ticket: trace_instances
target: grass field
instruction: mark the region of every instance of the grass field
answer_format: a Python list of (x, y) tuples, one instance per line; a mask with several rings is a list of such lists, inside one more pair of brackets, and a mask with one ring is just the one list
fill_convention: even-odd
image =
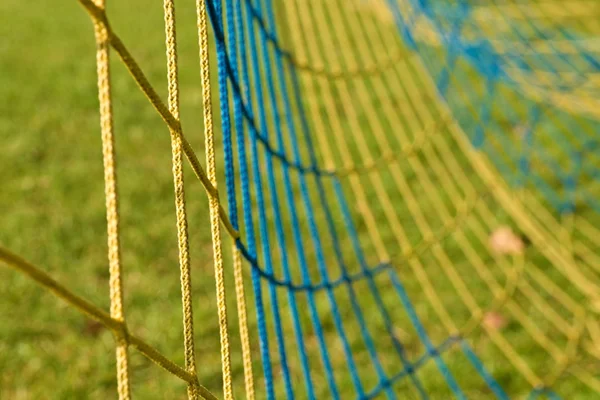
[[(4, 144), (0, 163), (2, 226), (1, 243), (36, 264), (104, 308), (108, 307), (103, 179), (98, 123), (93, 25), (78, 2), (39, 2), (34, 8), (16, 0), (1, 3), (1, 133)], [(170, 162), (170, 138), (161, 120), (149, 106), (122, 66), (115, 62), (114, 96), (119, 99), (114, 107), (124, 109), (115, 116), (116, 130), (127, 134), (117, 136), (118, 154), (123, 155), (119, 165), (123, 234), (124, 262), (128, 267), (126, 306), (133, 325), (151, 343), (176, 360), (183, 363), (177, 248)], [(116, 388), (112, 334), (95, 326), (20, 275), (4, 268), (0, 271), (1, 290), (0, 397), (4, 399), (46, 398), (113, 398)], [(212, 264), (210, 233), (206, 227), (207, 198), (199, 185), (189, 187), (192, 250), (198, 334), (198, 351), (203, 379), (212, 390), (220, 389), (220, 372)], [(140, 19), (139, 2), (121, 6), (114, 2), (111, 12), (124, 18), (114, 20), (125, 40), (136, 48), (135, 53), (163, 97), (166, 93), (162, 6), (156, 2)], [(144, 358), (134, 355), (135, 394), (142, 398), (182, 398), (185, 393), (184, 384), (148, 364)], [(201, 110), (197, 56), (182, 60), (181, 78), (189, 85), (182, 94), (183, 113), (191, 126), (201, 126)], [(190, 13), (187, 19), (189, 30), (181, 32), (182, 52), (195, 56), (197, 45), (194, 14)], [(198, 150), (204, 145), (200, 127), (189, 139)]]
[[(0, 160), (0, 244), (27, 259), (96, 304), (108, 310), (108, 274), (106, 258), (106, 230), (101, 147), (98, 120), (93, 27), (87, 14), (76, 1), (30, 3), (14, 0), (0, 1), (0, 134), (2, 153)], [(113, 87), (119, 182), (126, 312), (130, 329), (183, 366), (183, 354), (177, 240), (172, 189), (170, 141), (167, 128), (145, 99), (117, 57), (113, 56)], [(0, 268), (0, 399), (112, 399), (116, 392), (114, 342), (110, 332), (91, 322), (11, 269)], [(216, 394), (221, 392), (221, 371), (207, 196), (186, 165), (186, 170), (198, 367), (200, 382)], [(110, 21), (164, 100), (167, 92), (162, 6), (158, 2), (115, 2), (110, 3)], [(178, 26), (182, 124), (188, 139), (198, 154), (203, 155), (202, 113), (194, 2), (178, 2)], [(144, 399), (185, 398), (184, 384), (132, 351), (133, 397)], [(508, 392), (526, 395), (526, 382), (482, 333), (474, 344), (487, 366)], [(531, 348), (527, 362), (543, 374), (551, 370), (548, 357), (514, 318), (504, 332), (507, 340), (521, 350)], [(453, 317), (460, 325), (472, 317), (443, 278), (435, 265), (435, 253), (422, 256), (439, 294), (457, 311)], [(480, 380), (469, 383), (471, 368), (459, 353), (443, 356), (471, 399), (489, 398), (490, 392)], [(407, 272), (406, 287), (433, 338), (439, 342), (445, 334), (414, 277)], [(433, 399), (447, 399), (451, 394), (431, 361), (417, 373)], [(378, 383), (356, 327), (348, 333), (367, 389)], [(403, 312), (393, 318), (410, 357), (414, 360), (423, 350)], [(342, 354), (332, 355), (342, 399), (355, 397)], [(490, 305), (490, 289), (479, 278), (465, 274), (465, 281), (479, 304)], [(395, 312), (401, 307), (386, 275), (376, 278), (386, 306)], [(592, 399), (592, 392), (574, 380), (566, 380), (560, 391), (571, 399)], [(334, 341), (335, 334), (324, 296), (317, 298), (328, 340)], [(400, 370), (388, 343), (380, 346), (381, 362), (387, 372)], [(442, 245), (458, 268), (469, 263), (461, 256), (460, 241)], [(497, 261), (485, 251), (483, 242), (473, 239), (475, 230), (466, 230), (465, 240), (472, 240), (487, 266)], [(378, 220), (386, 221), (386, 210), (378, 205), (378, 192), (370, 191), (366, 195)], [(243, 377), (240, 351), (233, 351), (234, 383), (241, 388)], [(377, 335), (386, 335), (382, 320), (374, 313), (367, 313), (367, 323)], [(487, 199), (496, 221), (512, 223), (500, 205)], [(399, 220), (411, 224), (411, 210), (399, 200), (395, 210)], [(318, 398), (327, 398), (327, 384), (322, 376), (314, 377)], [(312, 363), (318, 364), (318, 350), (313, 336), (306, 339)], [(425, 212), (433, 213), (436, 204), (426, 201), (426, 187), (418, 197)], [(258, 386), (262, 388), (258, 345), (253, 343)], [(533, 320), (543, 320), (533, 303), (522, 307)], [(455, 145), (452, 150), (467, 172), (475, 173)], [(540, 325), (545, 335), (563, 345), (554, 328)], [(298, 363), (292, 362), (293, 385), (302, 386)], [(393, 243), (394, 231), (387, 225), (380, 232), (386, 243)], [(418, 243), (423, 234), (408, 225), (410, 243)], [(537, 251), (530, 256), (540, 268), (551, 268)], [(402, 381), (395, 388), (413, 397), (410, 381)], [(412, 181), (415, 164), (407, 161), (402, 173)], [(368, 262), (376, 260), (375, 249), (367, 246)], [(394, 191), (392, 175), (383, 175), (390, 191)], [(485, 190), (483, 182), (473, 176), (475, 190)], [(255, 339), (256, 321), (250, 306), (251, 329)], [(321, 108), (316, 99), (308, 98), (307, 107)], [(492, 269), (492, 275), (505, 280), (504, 271)], [(348, 302), (348, 294), (336, 294), (339, 303)], [(360, 226), (359, 238), (367, 238), (367, 227)], [(517, 293), (515, 301), (525, 303), (525, 293)], [(287, 308), (285, 295), (279, 296), (282, 310)], [(364, 308), (375, 307), (372, 300), (363, 300)], [(341, 311), (351, 319), (349, 305)], [(442, 202), (451, 206), (452, 198), (444, 197)], [(309, 263), (317, 257), (308, 251)], [(283, 328), (292, 337), (290, 324)], [(359, 147), (350, 151), (358, 158)], [(232, 294), (229, 309), (235, 310)], [(549, 271), (557, 283), (562, 279)], [(233, 349), (239, 348), (234, 334)], [(368, 291), (364, 283), (357, 291)], [(342, 188), (351, 194), (349, 183)], [(552, 294), (542, 296), (550, 303)], [(303, 327), (311, 325), (306, 316)], [(282, 373), (275, 367), (276, 379)], [(227, 279), (232, 287), (231, 270)], [(301, 305), (307, 300), (299, 295)]]

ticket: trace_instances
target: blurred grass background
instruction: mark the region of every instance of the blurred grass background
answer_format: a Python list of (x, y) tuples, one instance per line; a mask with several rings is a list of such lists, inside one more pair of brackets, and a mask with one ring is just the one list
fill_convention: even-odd
[[(28, 3), (16, 0), (3, 0), (0, 4), (0, 137), (3, 146), (0, 161), (0, 212), (1, 218), (0, 243), (27, 259), (96, 304), (108, 309), (108, 274), (106, 258), (105, 214), (101, 148), (98, 120), (93, 26), (87, 14), (76, 1)], [(166, 128), (113, 52), (112, 71), (121, 219), (126, 313), (130, 329), (183, 366), (183, 354), (179, 275), (171, 173), (170, 139)], [(0, 268), (0, 399), (33, 399), (114, 398), (116, 391), (114, 344), (110, 333), (73, 310), (12, 270)], [(189, 211), (198, 368), (201, 383), (217, 394), (221, 391), (219, 346), (207, 201), (202, 186), (194, 182), (186, 187)], [(162, 3), (135, 1), (109, 3), (110, 21), (162, 97), (167, 98)], [(194, 2), (180, 2), (177, 9), (182, 123), (187, 136), (199, 155), (203, 154), (202, 115)], [(185, 398), (185, 385), (132, 350), (133, 393), (137, 399)], [(500, 382), (508, 388), (522, 384), (499, 354), (491, 353), (486, 358)], [(420, 376), (427, 381), (433, 399), (445, 399), (449, 392), (442, 378), (424, 371)], [(239, 353), (234, 352), (234, 377), (238, 386), (243, 382)], [(186, 163), (187, 182), (195, 179)], [(253, 307), (249, 307), (250, 322), (254, 333)], [(341, 389), (353, 393), (349, 379)], [(484, 388), (473, 388), (474, 396), (483, 395)], [(469, 373), (458, 365), (455, 374)], [(485, 286), (475, 296), (487, 296)], [(255, 344), (255, 363), (260, 357)], [(398, 301), (390, 295), (385, 303)], [(260, 385), (262, 378), (258, 369), (256, 377)], [(319, 393), (327, 393), (323, 382)], [(229, 314), (233, 325), (235, 312)], [(543, 365), (544, 358), (533, 361)]]

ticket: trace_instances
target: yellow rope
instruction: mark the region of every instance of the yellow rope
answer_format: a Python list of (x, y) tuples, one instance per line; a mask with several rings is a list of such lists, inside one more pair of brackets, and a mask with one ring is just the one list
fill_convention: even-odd
[(245, 296), (243, 271), (242, 270), (242, 259), (240, 251), (235, 244), (232, 247), (235, 283), (239, 325), (242, 350), (242, 354), (244, 370), (246, 397), (249, 400), (254, 400), (255, 396), (250, 340), (247, 319), (247, 310)]
[[(600, 388), (599, 380), (578, 364), (580, 354), (599, 358), (600, 330), (595, 305), (600, 304), (599, 281), (588, 280), (577, 263), (586, 263), (597, 272), (599, 257), (592, 248), (600, 242), (600, 230), (588, 222), (572, 218), (559, 221), (525, 190), (516, 198), (484, 156), (474, 152), (446, 104), (436, 98), (436, 88), (421, 62), (397, 43), (397, 36), (387, 35), (378, 21), (360, 16), (363, 1), (323, 1), (320, 7), (307, 7), (299, 0), (284, 3), (294, 54), (290, 53), (290, 64), (302, 72), (303, 94), (309, 101), (308, 111), (327, 172), (348, 183), (356, 199), (360, 219), (366, 227), (367, 238), (380, 262), (390, 262), (405, 274), (413, 273), (441, 326), (441, 334), (473, 335), (478, 330), (485, 333), (531, 386), (550, 385), (565, 374), (572, 374), (592, 388)], [(110, 283), (110, 315), (65, 288), (42, 271), (0, 247), (0, 259), (25, 274), (112, 331), (116, 340), (118, 391), (120, 400), (131, 398), (127, 350), (129, 344), (164, 369), (188, 383), (188, 398), (216, 398), (198, 383), (194, 347), (191, 278), (183, 169), (183, 154), (207, 192), (209, 200), (219, 324), (224, 398), (233, 400), (233, 391), (220, 220), (234, 241), (239, 237), (220, 203), (216, 175), (207, 21), (205, 0), (196, 1), (206, 152), (206, 173), (183, 133), (179, 115), (177, 49), (174, 0), (164, 0), (164, 8), (168, 79), (168, 106), (164, 104), (118, 36), (111, 29), (104, 10), (104, 0), (78, 0), (91, 15), (96, 30), (98, 83), (105, 182)], [(178, 366), (127, 330), (124, 313), (120, 255), (118, 203), (110, 90), (109, 46), (113, 47), (147, 98), (169, 127), (171, 137), (184, 329), (185, 370)], [(531, 239), (534, 246), (588, 302), (582, 304), (549, 277), (537, 261), (527, 254), (511, 257), (491, 256), (501, 273), (496, 274), (476, 245), (483, 245), (498, 223), (495, 207), (503, 209)], [(550, 355), (555, 367), (544, 377), (532, 369), (516, 346), (499, 331), (481, 325), (485, 311), (502, 309), (510, 315), (542, 350)], [(233, 265), (246, 394), (249, 400), (255, 397), (241, 252), (233, 245)], [(516, 75), (528, 95), (542, 102), (546, 95), (553, 104), (568, 110), (597, 113), (596, 102), (586, 98), (584, 92), (596, 82), (562, 96), (527, 84), (531, 79), (552, 86), (552, 78), (536, 72), (530, 76)], [(567, 12), (556, 1), (525, 9), (507, 4), (504, 10), (516, 19), (530, 14), (551, 19), (593, 8), (590, 2), (579, 1)], [(460, 300), (455, 304), (468, 312), (468, 318), (457, 320), (436, 291), (437, 273)], [(489, 302), (482, 305), (472, 292), (465, 274), (476, 276), (490, 291)], [(476, 21), (491, 18), (500, 22), (488, 29), (502, 29), (500, 6), (476, 9)], [(456, 264), (442, 242), (451, 232), (454, 246), (466, 259), (465, 265)], [(387, 238), (370, 203), (375, 194), (393, 237)], [(547, 332), (529, 319), (529, 306), (535, 308), (554, 330)], [(426, 24), (417, 21), (418, 39), (432, 42), (439, 41)], [(402, 220), (397, 210), (398, 199), (410, 211), (410, 220)], [(468, 157), (467, 165), (461, 164), (453, 154), (457, 147)], [(402, 11), (414, 13), (405, 0), (397, 0)], [(576, 232), (588, 236), (591, 247), (576, 238)], [(521, 293), (530, 304), (521, 304), (512, 294)], [(314, 35), (315, 27), (329, 27), (319, 35)], [(399, 51), (381, 59), (395, 45)], [(370, 101), (373, 97), (382, 101), (377, 107)], [(563, 346), (553, 333), (566, 339)], [(556, 310), (552, 304), (559, 303), (564, 310)], [(542, 50), (547, 43), (535, 43)], [(390, 256), (389, 249), (401, 249)], [(556, 115), (548, 118), (558, 124)], [(483, 188), (472, 181), (484, 182)]]
[(210, 393), (207, 389), (199, 384), (196, 376), (190, 374), (185, 370), (167, 358), (154, 348), (138, 337), (129, 332), (123, 321), (116, 320), (103, 310), (79, 296), (55, 280), (45, 272), (26, 261), (17, 255), (4, 248), (0, 247), (0, 260), (11, 267), (27, 276), (62, 300), (87, 316), (99, 322), (104, 326), (112, 331), (118, 344), (120, 338), (124, 338), (129, 344), (138, 350), (147, 358), (170, 373), (185, 381), (198, 387), (200, 395), (207, 400), (216, 400), (215, 396)]
[[(95, 22), (95, 32), (97, 47), (97, 67), (100, 120), (103, 155), (107, 224), (109, 273), (110, 293), (110, 314), (112, 318), (121, 322), (125, 325), (123, 306), (123, 293), (121, 274), (121, 265), (119, 235), (119, 223), (117, 181), (116, 173), (111, 95), (110, 84), (109, 49), (108, 32), (102, 24)], [(127, 336), (117, 337), (116, 353), (118, 392), (120, 400), (130, 400), (129, 365)], [(98, 7), (104, 10), (105, 4), (104, 0), (95, 0)]]
[[(210, 97), (207, 30), (204, 2), (198, 1), (199, 36), (201, 49), (203, 85), (208, 174), (204, 172), (195, 154), (183, 135), (179, 120), (175, 12), (172, 0), (164, 0), (165, 24), (168, 70), (169, 96), (167, 109), (137, 64), (121, 41), (111, 30), (101, 2), (97, 4), (90, 0), (78, 0), (92, 16), (95, 24), (98, 44), (98, 73), (106, 189), (107, 217), (108, 223), (111, 300), (111, 316), (71, 292), (40, 270), (4, 249), (0, 248), (0, 259), (24, 273), (81, 311), (97, 320), (114, 332), (117, 343), (118, 387), (120, 399), (130, 399), (127, 353), (128, 344), (138, 349), (141, 353), (166, 370), (188, 383), (188, 395), (192, 400), (200, 397), (211, 400), (216, 398), (198, 383), (195, 364), (189, 252), (183, 176), (182, 152), (186, 155), (195, 173), (211, 198), (211, 219), (221, 334), (224, 389), (226, 399), (233, 399), (230, 367), (224, 280), (219, 227), (220, 218), (234, 240), (240, 235), (232, 226), (220, 204), (216, 187), (215, 164)], [(149, 100), (170, 128), (172, 143), (174, 184), (182, 287), (182, 302), (184, 318), (184, 340), (186, 371), (180, 368), (142, 340), (129, 334), (123, 318), (118, 233), (117, 199), (111, 112), (110, 105), (110, 84), (108, 72), (108, 43), (111, 44)], [(249, 366), (249, 342), (245, 312), (245, 303), (240, 303), (239, 308), (244, 357), (247, 371), (247, 387), (249, 399), (253, 397), (252, 375)], [(243, 286), (236, 281), (237, 298), (243, 297)]]
[[(98, 8), (91, 0), (78, 0), (94, 20), (102, 24), (106, 29), (109, 36), (110, 44), (117, 53), (136, 82), (147, 98), (168, 126), (181, 140), (182, 151), (188, 160), (195, 174), (211, 197), (218, 197), (217, 191), (206, 174), (191, 146), (183, 134), (179, 120), (172, 115), (148, 80), (138, 64), (118, 36), (111, 29), (103, 10)], [(233, 227), (226, 213), (220, 204), (218, 212), (222, 222), (232, 238), (237, 239), (240, 235)]]
[(205, 0), (196, 0), (198, 35), (199, 41), (202, 88), (205, 145), (206, 151), (207, 175), (214, 190), (209, 199), (211, 220), (211, 229), (213, 248), (214, 264), (221, 346), (221, 358), (223, 378), (223, 388), (225, 399), (229, 400), (233, 398), (229, 341), (225, 285), (219, 217), (220, 203), (216, 186), (216, 173), (212, 111), (212, 106), (207, 21)]
[[(182, 155), (182, 142), (181, 135), (171, 129), (172, 162), (175, 197), (180, 269), (183, 315), (185, 361), (186, 369), (191, 375), (196, 376), (192, 295), (189, 249), (189, 243), (185, 197)], [(175, 17), (174, 0), (164, 0), (164, 7), (168, 76), (168, 97), (169, 111), (180, 127), (179, 118), (179, 99)], [(198, 396), (197, 387), (192, 384), (188, 384), (188, 398), (197, 400)]]
[[(539, 332), (537, 328), (529, 322), (528, 318), (518, 305), (509, 300), (506, 305), (508, 309), (514, 316), (532, 336), (535, 340), (550, 351), (550, 349), (554, 351), (554, 356), (558, 358), (558, 351), (548, 339), (546, 336)], [(498, 290), (497, 285), (477, 253), (473, 251), (469, 244), (459, 232), (456, 238), (457, 241), (462, 242), (461, 247), (469, 252), (465, 253), (472, 261), (473, 265), (477, 266), (476, 271), (493, 291)], [(460, 170), (455, 169), (453, 175), (459, 182), (467, 182), (469, 178), (463, 175)], [(444, 179), (439, 180), (447, 193), (452, 193), (454, 189), (448, 185), (448, 180)], [(475, 224), (471, 228), (477, 232), (480, 237), (486, 237), (486, 231), (480, 229)], [(429, 164), (434, 166), (437, 164), (429, 157)], [(489, 221), (494, 219), (491, 215), (483, 219)], [(440, 204), (440, 209), (443, 209), (443, 204)], [(431, 196), (436, 196), (433, 192)], [(453, 164), (447, 164), (448, 167)]]

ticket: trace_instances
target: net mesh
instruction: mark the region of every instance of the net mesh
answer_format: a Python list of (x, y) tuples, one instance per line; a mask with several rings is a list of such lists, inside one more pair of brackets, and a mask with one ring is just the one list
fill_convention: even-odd
[[(339, 386), (352, 385), (358, 398), (393, 397), (400, 391), (423, 397), (442, 381), (447, 388), (438, 398), (482, 396), (509, 398), (507, 393), (558, 396), (551, 387), (564, 387), (565, 394), (598, 390), (597, 373), (581, 367), (596, 363), (592, 334), (598, 318), (588, 306), (595, 302), (598, 276), (593, 257), (598, 252), (595, 184), (597, 119), (598, 25), (590, 15), (599, 12), (596, 4), (574, 2), (564, 7), (552, 2), (318, 1), (297, 0), (285, 2), (251, 1), (227, 4), (225, 12), (211, 11), (220, 62), (222, 120), (226, 136), (237, 135), (228, 166), (230, 216), (237, 208), (236, 178), (241, 182), (246, 256), (252, 263), (261, 348), (268, 397), (340, 397)], [(502, 232), (514, 232), (515, 248), (501, 252), (494, 244)], [(500, 315), (511, 321), (509, 329), (498, 329), (494, 322)], [(496, 380), (494, 372), (511, 375), (510, 382)]]
[[(0, 248), (0, 258), (111, 329), (117, 338), (119, 398), (130, 398), (127, 347), (132, 347), (187, 383), (189, 398), (215, 398), (199, 382), (195, 362), (187, 230), (182, 165), (184, 156), (209, 196), (223, 369), (223, 394), (229, 400), (238, 381), (230, 369), (230, 351), (243, 354), (246, 398), (299, 398), (516, 398), (592, 398), (600, 392), (600, 290), (600, 219), (598, 211), (598, 112), (600, 5), (594, 1), (574, 1), (292, 0), (197, 1), (206, 147), (206, 172), (186, 139), (179, 122), (176, 37), (173, 0), (164, 0), (169, 92), (168, 105), (162, 102), (123, 43), (110, 27), (101, 1), (79, 0), (95, 22), (106, 187), (111, 281), (111, 315), (90, 304), (18, 256)], [(185, 368), (176, 365), (127, 329), (121, 298), (117, 200), (108, 55), (109, 46), (113, 48), (171, 131), (184, 317)], [(233, 260), (242, 348), (229, 348), (220, 223), (234, 243)], [(216, 176), (211, 93), (220, 101), (223, 177)], [(219, 84), (211, 88), (206, 16), (211, 21)], [(247, 330), (243, 266), (251, 283), (256, 329)], [(255, 367), (263, 377), (259, 385), (252, 376), (251, 346), (258, 347)], [(222, 203), (216, 185), (219, 177), (226, 188)]]

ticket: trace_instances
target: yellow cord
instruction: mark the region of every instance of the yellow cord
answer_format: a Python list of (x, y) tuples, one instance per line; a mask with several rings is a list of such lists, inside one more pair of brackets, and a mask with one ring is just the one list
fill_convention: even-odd
[[(123, 288), (121, 276), (121, 266), (119, 232), (118, 198), (114, 143), (111, 90), (110, 83), (109, 48), (108, 32), (101, 23), (95, 22), (95, 32), (97, 47), (97, 67), (100, 120), (103, 156), (107, 223), (110, 299), (110, 314), (112, 318), (121, 322), (125, 325), (125, 320), (123, 308)], [(127, 336), (117, 338), (116, 354), (117, 366), (117, 378), (119, 399), (126, 400), (130, 399), (129, 366)], [(104, 0), (95, 0), (98, 7), (104, 10), (105, 6)]]
[(207, 176), (215, 192), (209, 195), (214, 264), (221, 346), (221, 356), (223, 379), (223, 392), (226, 400), (233, 399), (230, 353), (224, 272), (222, 254), (222, 248), (219, 219), (220, 215), (220, 203), (216, 186), (216, 166), (215, 161), (211, 87), (210, 76), (208, 32), (205, 0), (196, 0), (198, 35), (199, 41), (202, 87), (204, 126), (207, 169)]

